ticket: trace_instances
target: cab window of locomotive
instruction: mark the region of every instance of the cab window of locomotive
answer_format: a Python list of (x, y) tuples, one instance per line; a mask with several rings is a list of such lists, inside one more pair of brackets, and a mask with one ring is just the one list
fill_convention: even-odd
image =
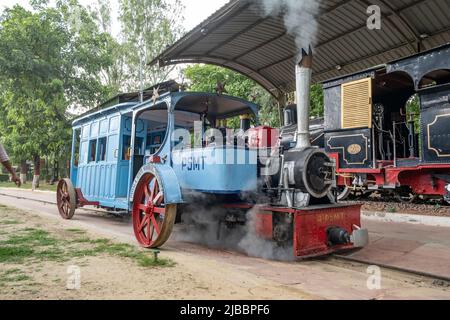
[(406, 122), (408, 122), (412, 120), (414, 123), (415, 138), (416, 148), (416, 155), (420, 157), (420, 153), (422, 149), (421, 147), (422, 143), (421, 137), (420, 114), (420, 101), (419, 96), (415, 93), (408, 101), (406, 105)]
[(144, 141), (144, 137), (142, 140), (143, 150), (138, 152), (140, 155), (149, 156), (157, 153), (163, 144), (166, 136), (167, 131), (168, 119), (168, 112), (166, 106), (162, 106), (159, 108), (148, 110), (141, 114), (139, 118), (145, 122), (147, 130), (145, 133), (145, 144)]
[[(202, 122), (202, 117), (200, 114), (181, 110), (176, 110), (174, 113), (175, 125), (175, 129), (184, 129), (189, 131), (191, 139), (190, 143), (191, 147), (196, 145), (195, 143), (196, 139), (201, 139), (201, 137), (195, 137), (195, 131), (194, 133), (195, 126), (195, 122)], [(206, 127), (201, 130), (206, 131), (210, 125), (209, 121), (206, 119)], [(174, 144), (176, 146), (182, 141), (175, 139)]]

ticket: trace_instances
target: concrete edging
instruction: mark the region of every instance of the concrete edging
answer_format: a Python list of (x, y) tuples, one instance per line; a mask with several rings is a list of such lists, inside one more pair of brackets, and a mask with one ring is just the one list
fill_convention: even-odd
[(446, 227), (450, 228), (450, 217), (434, 216), (419, 215), (411, 214), (395, 213), (381, 212), (374, 212), (362, 211), (362, 218), (373, 221), (391, 222), (398, 223), (406, 223), (410, 224), (423, 225), (437, 227)]

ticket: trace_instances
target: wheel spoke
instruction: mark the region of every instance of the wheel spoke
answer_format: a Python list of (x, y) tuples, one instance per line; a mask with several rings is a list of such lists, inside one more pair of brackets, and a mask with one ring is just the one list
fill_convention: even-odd
[(149, 184), (147, 184), (144, 186), (144, 190), (145, 196), (148, 200), (149, 198), (150, 200), (151, 196), (149, 188)]
[(146, 211), (148, 207), (144, 204), (140, 204), (137, 206), (139, 210), (141, 210), (145, 212)]
[(161, 204), (163, 200), (163, 193), (160, 191), (153, 200), (153, 204), (157, 206), (161, 205)]
[(151, 218), (152, 223), (153, 227), (157, 234), (157, 237), (160, 233), (160, 227), (157, 222), (154, 215), (152, 215)]
[(65, 215), (68, 215), (68, 213), (70, 209), (70, 208), (67, 202), (65, 203), (64, 203), (63, 207), (63, 211)]
[(165, 214), (165, 210), (166, 212), (165, 208), (159, 207), (154, 207), (154, 212), (160, 214)]
[(141, 224), (139, 228), (139, 230), (143, 231), (144, 227), (148, 224), (146, 223), (149, 223), (149, 219), (148, 216), (144, 216), (142, 220)]
[(151, 221), (149, 217), (147, 225), (147, 233), (146, 237), (148, 241), (148, 244), (151, 244), (152, 238), (152, 234), (150, 234), (151, 230)]
[(151, 191), (151, 200), (154, 200), (157, 194), (158, 188), (159, 190), (158, 185), (158, 183), (156, 179), (154, 179), (154, 183)]

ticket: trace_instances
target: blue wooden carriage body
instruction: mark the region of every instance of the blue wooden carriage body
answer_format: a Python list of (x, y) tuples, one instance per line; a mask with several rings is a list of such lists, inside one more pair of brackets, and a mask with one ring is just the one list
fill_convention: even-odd
[[(73, 122), (73, 139), (71, 169), (71, 179), (75, 187), (79, 189), (88, 201), (97, 202), (103, 207), (120, 210), (130, 210), (130, 203), (139, 177), (151, 167), (155, 170), (165, 189), (166, 203), (183, 203), (183, 193), (192, 191), (214, 194), (237, 194), (244, 191), (257, 190), (257, 158), (256, 151), (230, 143), (212, 143), (192, 148), (186, 143), (181, 147), (180, 138), (176, 133), (181, 129), (192, 132), (194, 121), (204, 121), (207, 117), (209, 124), (240, 115), (251, 114), (257, 122), (258, 108), (255, 104), (229, 96), (203, 93), (170, 92), (162, 95), (153, 101), (120, 103), (93, 113), (82, 116)], [(203, 137), (206, 127), (202, 126), (201, 131)], [(161, 159), (156, 163), (150, 163), (154, 159)]]

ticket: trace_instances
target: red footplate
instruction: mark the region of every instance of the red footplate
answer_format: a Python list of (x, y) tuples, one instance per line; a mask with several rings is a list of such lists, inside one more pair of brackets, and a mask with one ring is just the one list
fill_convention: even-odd
[(361, 228), (361, 205), (331, 205), (327, 206), (322, 206), (310, 207), (303, 209), (294, 209), (274, 207), (260, 207), (255, 216), (255, 230), (259, 237), (269, 240), (274, 240), (274, 229), (275, 225), (274, 218), (274, 214), (282, 214), (293, 215), (293, 233), (294, 257), (301, 258), (306, 258), (324, 255), (343, 250), (354, 249), (354, 245), (350, 243), (342, 245), (333, 245), (328, 238), (328, 230), (335, 228), (348, 232), (348, 235), (352, 235), (356, 229)]
[(295, 211), (294, 216), (294, 252), (295, 256), (305, 258), (328, 254), (334, 252), (353, 248), (352, 244), (332, 246), (328, 243), (327, 234), (327, 230), (332, 227), (339, 227), (344, 229), (350, 234), (352, 234), (355, 226), (361, 227), (361, 221), (360, 217), (361, 211), (361, 205), (349, 205), (347, 206), (341, 206), (309, 208)]

